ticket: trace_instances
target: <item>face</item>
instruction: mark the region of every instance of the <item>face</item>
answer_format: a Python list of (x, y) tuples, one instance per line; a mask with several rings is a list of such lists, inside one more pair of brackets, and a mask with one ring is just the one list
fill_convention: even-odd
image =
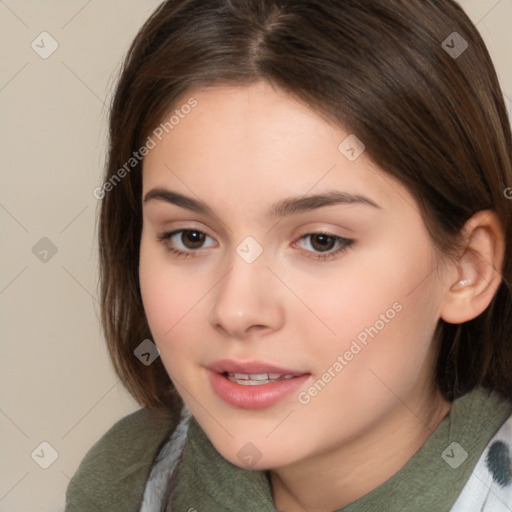
[(405, 404), (415, 411), (431, 399), (434, 362), (433, 333), (440, 314), (444, 282), (436, 253), (414, 199), (403, 186), (374, 165), (349, 133), (331, 124), (287, 94), (262, 82), (244, 87), (219, 86), (192, 92), (198, 105), (163, 137), (145, 158), (143, 174), (143, 226), (140, 250), (140, 282), (147, 319), (167, 372), (200, 425), (220, 453), (235, 465), (278, 469), (352, 444), (360, 437), (399, 420)]

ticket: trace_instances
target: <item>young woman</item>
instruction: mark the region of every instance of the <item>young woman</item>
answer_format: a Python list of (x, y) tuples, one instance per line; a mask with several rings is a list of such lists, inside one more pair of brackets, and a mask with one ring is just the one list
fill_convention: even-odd
[(144, 408), (118, 422), (89, 452), (68, 487), (66, 511), (224, 511), (501, 511), (512, 510), (512, 138), (496, 74), (480, 35), (459, 6), (449, 0), (172, 0), (163, 3), (141, 29), (127, 56), (112, 104), (108, 166), (103, 186), (94, 192), (101, 201), (100, 232), (103, 325), (112, 359), (122, 382)]

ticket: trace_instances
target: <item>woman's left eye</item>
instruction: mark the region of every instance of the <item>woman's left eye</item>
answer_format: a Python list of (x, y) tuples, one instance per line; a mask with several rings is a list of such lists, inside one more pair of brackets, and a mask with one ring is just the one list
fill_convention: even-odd
[(327, 233), (318, 232), (316, 233), (309, 233), (302, 236), (296, 244), (301, 242), (305, 242), (306, 248), (303, 247), (306, 251), (312, 253), (313, 259), (324, 260), (332, 259), (339, 254), (350, 248), (354, 241), (354, 240)]

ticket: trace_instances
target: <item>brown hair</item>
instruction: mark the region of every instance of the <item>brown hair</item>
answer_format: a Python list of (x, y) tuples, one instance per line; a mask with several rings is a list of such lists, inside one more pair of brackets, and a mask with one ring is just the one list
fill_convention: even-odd
[[(507, 244), (501, 284), (488, 309), (476, 318), (457, 326), (440, 320), (436, 334), (440, 346), (435, 378), (445, 398), (452, 400), (480, 384), (512, 400), (512, 201), (506, 199), (504, 191), (512, 185), (512, 137), (500, 86), (489, 55), (478, 31), (454, 0), (218, 0), (170, 0), (161, 4), (140, 30), (127, 55), (115, 93), (110, 118), (110, 142), (105, 183), (114, 178), (150, 134), (188, 92), (215, 84), (245, 85), (264, 79), (292, 94), (327, 119), (356, 134), (375, 163), (406, 186), (417, 201), (434, 243), (444, 255), (458, 247), (462, 225), (478, 210), (493, 209), (501, 221)], [(151, 334), (143, 309), (138, 278), (141, 221), (142, 161), (106, 190), (101, 203), (99, 238), (101, 273), (102, 322), (113, 364), (124, 385), (142, 405), (176, 407), (180, 400), (159, 358), (147, 367), (134, 356), (134, 349)]]

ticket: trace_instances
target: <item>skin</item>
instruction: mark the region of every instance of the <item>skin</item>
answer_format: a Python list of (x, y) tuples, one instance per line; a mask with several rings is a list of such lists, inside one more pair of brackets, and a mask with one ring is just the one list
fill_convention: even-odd
[[(145, 311), (165, 368), (199, 424), (221, 455), (234, 464), (244, 467), (236, 453), (249, 441), (262, 453), (253, 469), (269, 469), (275, 506), (283, 511), (331, 511), (344, 506), (373, 489), (397, 472), (428, 438), (450, 408), (433, 383), (435, 351), (432, 339), (438, 319), (448, 311), (454, 312), (450, 288), (460, 277), (456, 266), (441, 262), (414, 200), (406, 188), (374, 165), (365, 152), (352, 163), (337, 148), (349, 133), (333, 125), (290, 96), (264, 82), (244, 87), (217, 86), (193, 92), (198, 105), (144, 157), (143, 199), (151, 189), (164, 188), (207, 203), (215, 215), (204, 215), (155, 198), (144, 202), (140, 258), (140, 281)], [(371, 326), (397, 302), (402, 308), (307, 405), (299, 402), (296, 392), (267, 409), (247, 410), (228, 405), (213, 392), (205, 366), (219, 359), (258, 360), (312, 374), (301, 390), (308, 391), (366, 327)], [(264, 215), (274, 202), (294, 196), (317, 194), (332, 189), (365, 196), (378, 204), (379, 208), (361, 204), (337, 204), (270, 220)], [(325, 261), (307, 233), (323, 231), (354, 240), (350, 248)], [(179, 236), (163, 241), (157, 236), (180, 229), (198, 230), (207, 234), (202, 249), (187, 249)], [(250, 265), (236, 253), (236, 247), (249, 235), (261, 245), (263, 253)], [(169, 246), (190, 252), (186, 258), (169, 253)], [(459, 306), (460, 318), (475, 313)]]

